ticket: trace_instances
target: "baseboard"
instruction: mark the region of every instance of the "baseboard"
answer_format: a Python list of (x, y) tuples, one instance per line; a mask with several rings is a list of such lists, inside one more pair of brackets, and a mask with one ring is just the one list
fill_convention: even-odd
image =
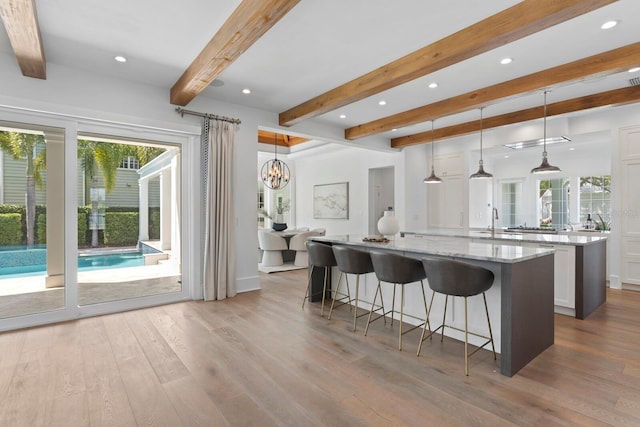
[(624, 283), (622, 285), (622, 289), (636, 291), (640, 291), (640, 285)]
[(250, 276), (252, 277), (238, 278), (236, 280), (236, 289), (237, 293), (247, 292), (261, 289), (260, 284), (260, 280), (258, 276)]

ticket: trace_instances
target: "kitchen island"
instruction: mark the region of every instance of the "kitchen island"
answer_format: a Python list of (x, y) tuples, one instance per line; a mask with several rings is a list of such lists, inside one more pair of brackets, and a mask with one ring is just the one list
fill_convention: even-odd
[[(503, 375), (512, 376), (539, 354), (554, 343), (554, 251), (549, 249), (475, 242), (471, 239), (446, 236), (426, 236), (414, 239), (398, 238), (385, 243), (365, 242), (362, 235), (314, 237), (310, 239), (334, 245), (351, 245), (360, 249), (389, 251), (416, 258), (431, 257), (444, 257), (463, 261), (489, 268), (495, 275), (494, 285), (487, 293), (489, 312), (493, 328), (496, 351), (500, 353), (500, 371)], [(485, 330), (486, 326), (483, 302), (470, 299), (469, 304), (470, 329)], [(424, 316), (424, 309), (420, 309), (422, 294), (418, 291), (410, 293), (408, 288), (405, 303), (405, 312), (418, 316)], [(449, 322), (460, 327), (464, 319), (462, 306), (454, 304), (447, 314)], [(363, 297), (371, 296), (377, 282), (372, 272), (365, 277)], [(435, 301), (431, 312), (432, 320), (442, 318), (443, 301)], [(321, 281), (314, 277), (312, 285), (315, 291), (323, 289)], [(447, 335), (457, 339), (462, 339), (456, 330), (447, 329)], [(384, 299), (391, 300), (388, 293)]]
[(404, 231), (399, 234), (405, 238), (442, 237), (465, 238), (475, 241), (529, 247), (547, 248), (555, 250), (555, 267), (554, 272), (555, 280), (554, 301), (556, 313), (574, 316), (579, 319), (584, 319), (606, 301), (606, 235), (599, 234), (547, 234), (508, 232), (502, 230), (493, 232), (488, 230), (476, 231), (471, 231), (447, 229), (435, 229), (433, 230), (414, 232)]

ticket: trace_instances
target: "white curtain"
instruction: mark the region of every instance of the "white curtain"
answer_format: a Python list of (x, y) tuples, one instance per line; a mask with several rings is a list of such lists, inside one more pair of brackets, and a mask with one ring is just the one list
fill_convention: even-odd
[(225, 121), (212, 120), (209, 124), (208, 151), (208, 160), (205, 165), (206, 195), (204, 258), (204, 269), (203, 280), (205, 301), (219, 300), (235, 296), (236, 292), (235, 251), (235, 217), (233, 205), (233, 164), (234, 140), (236, 128), (235, 124)]

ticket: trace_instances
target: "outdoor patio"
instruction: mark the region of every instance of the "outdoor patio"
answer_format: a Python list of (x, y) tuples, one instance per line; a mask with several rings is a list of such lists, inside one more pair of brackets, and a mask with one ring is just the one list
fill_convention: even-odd
[[(181, 291), (181, 274), (178, 266), (171, 263), (161, 263), (156, 265), (85, 271), (78, 272), (78, 299), (79, 305), (87, 305)], [(0, 279), (0, 317), (10, 317), (64, 308), (64, 288), (54, 288), (46, 289), (44, 275)]]

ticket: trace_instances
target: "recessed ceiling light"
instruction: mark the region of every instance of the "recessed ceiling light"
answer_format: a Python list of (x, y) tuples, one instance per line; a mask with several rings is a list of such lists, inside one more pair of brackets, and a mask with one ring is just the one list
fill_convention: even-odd
[(340, 114), (339, 118), (340, 117), (342, 119), (346, 118), (346, 115), (344, 114)]
[(382, 100), (377, 103), (381, 106), (382, 106), (386, 105), (386, 101)]
[(504, 155), (505, 160), (507, 158), (509, 158), (509, 155)]
[(513, 60), (514, 59), (510, 58), (506, 57), (508, 58), (504, 58), (499, 62), (503, 65), (510, 64)]
[(434, 82), (433, 82), (429, 84), (428, 87), (434, 89), (432, 88), (436, 88), (438, 87), (438, 83)]
[(606, 30), (606, 29), (610, 29), (614, 27), (618, 24), (618, 21), (614, 20), (610, 20), (612, 21), (608, 21), (601, 25), (601, 29)]
[(633, 73), (640, 71), (640, 67), (636, 67), (629, 69), (628, 72)]
[(247, 88), (246, 88), (242, 90), (242, 93), (245, 94), (250, 94), (251, 92), (251, 90)]
[(114, 57), (114, 58), (117, 62), (121, 62), (122, 63), (127, 62), (127, 58), (123, 56), (119, 55), (117, 56)]
[(574, 151), (575, 149), (576, 148), (572, 147), (568, 149), (571, 151)]

